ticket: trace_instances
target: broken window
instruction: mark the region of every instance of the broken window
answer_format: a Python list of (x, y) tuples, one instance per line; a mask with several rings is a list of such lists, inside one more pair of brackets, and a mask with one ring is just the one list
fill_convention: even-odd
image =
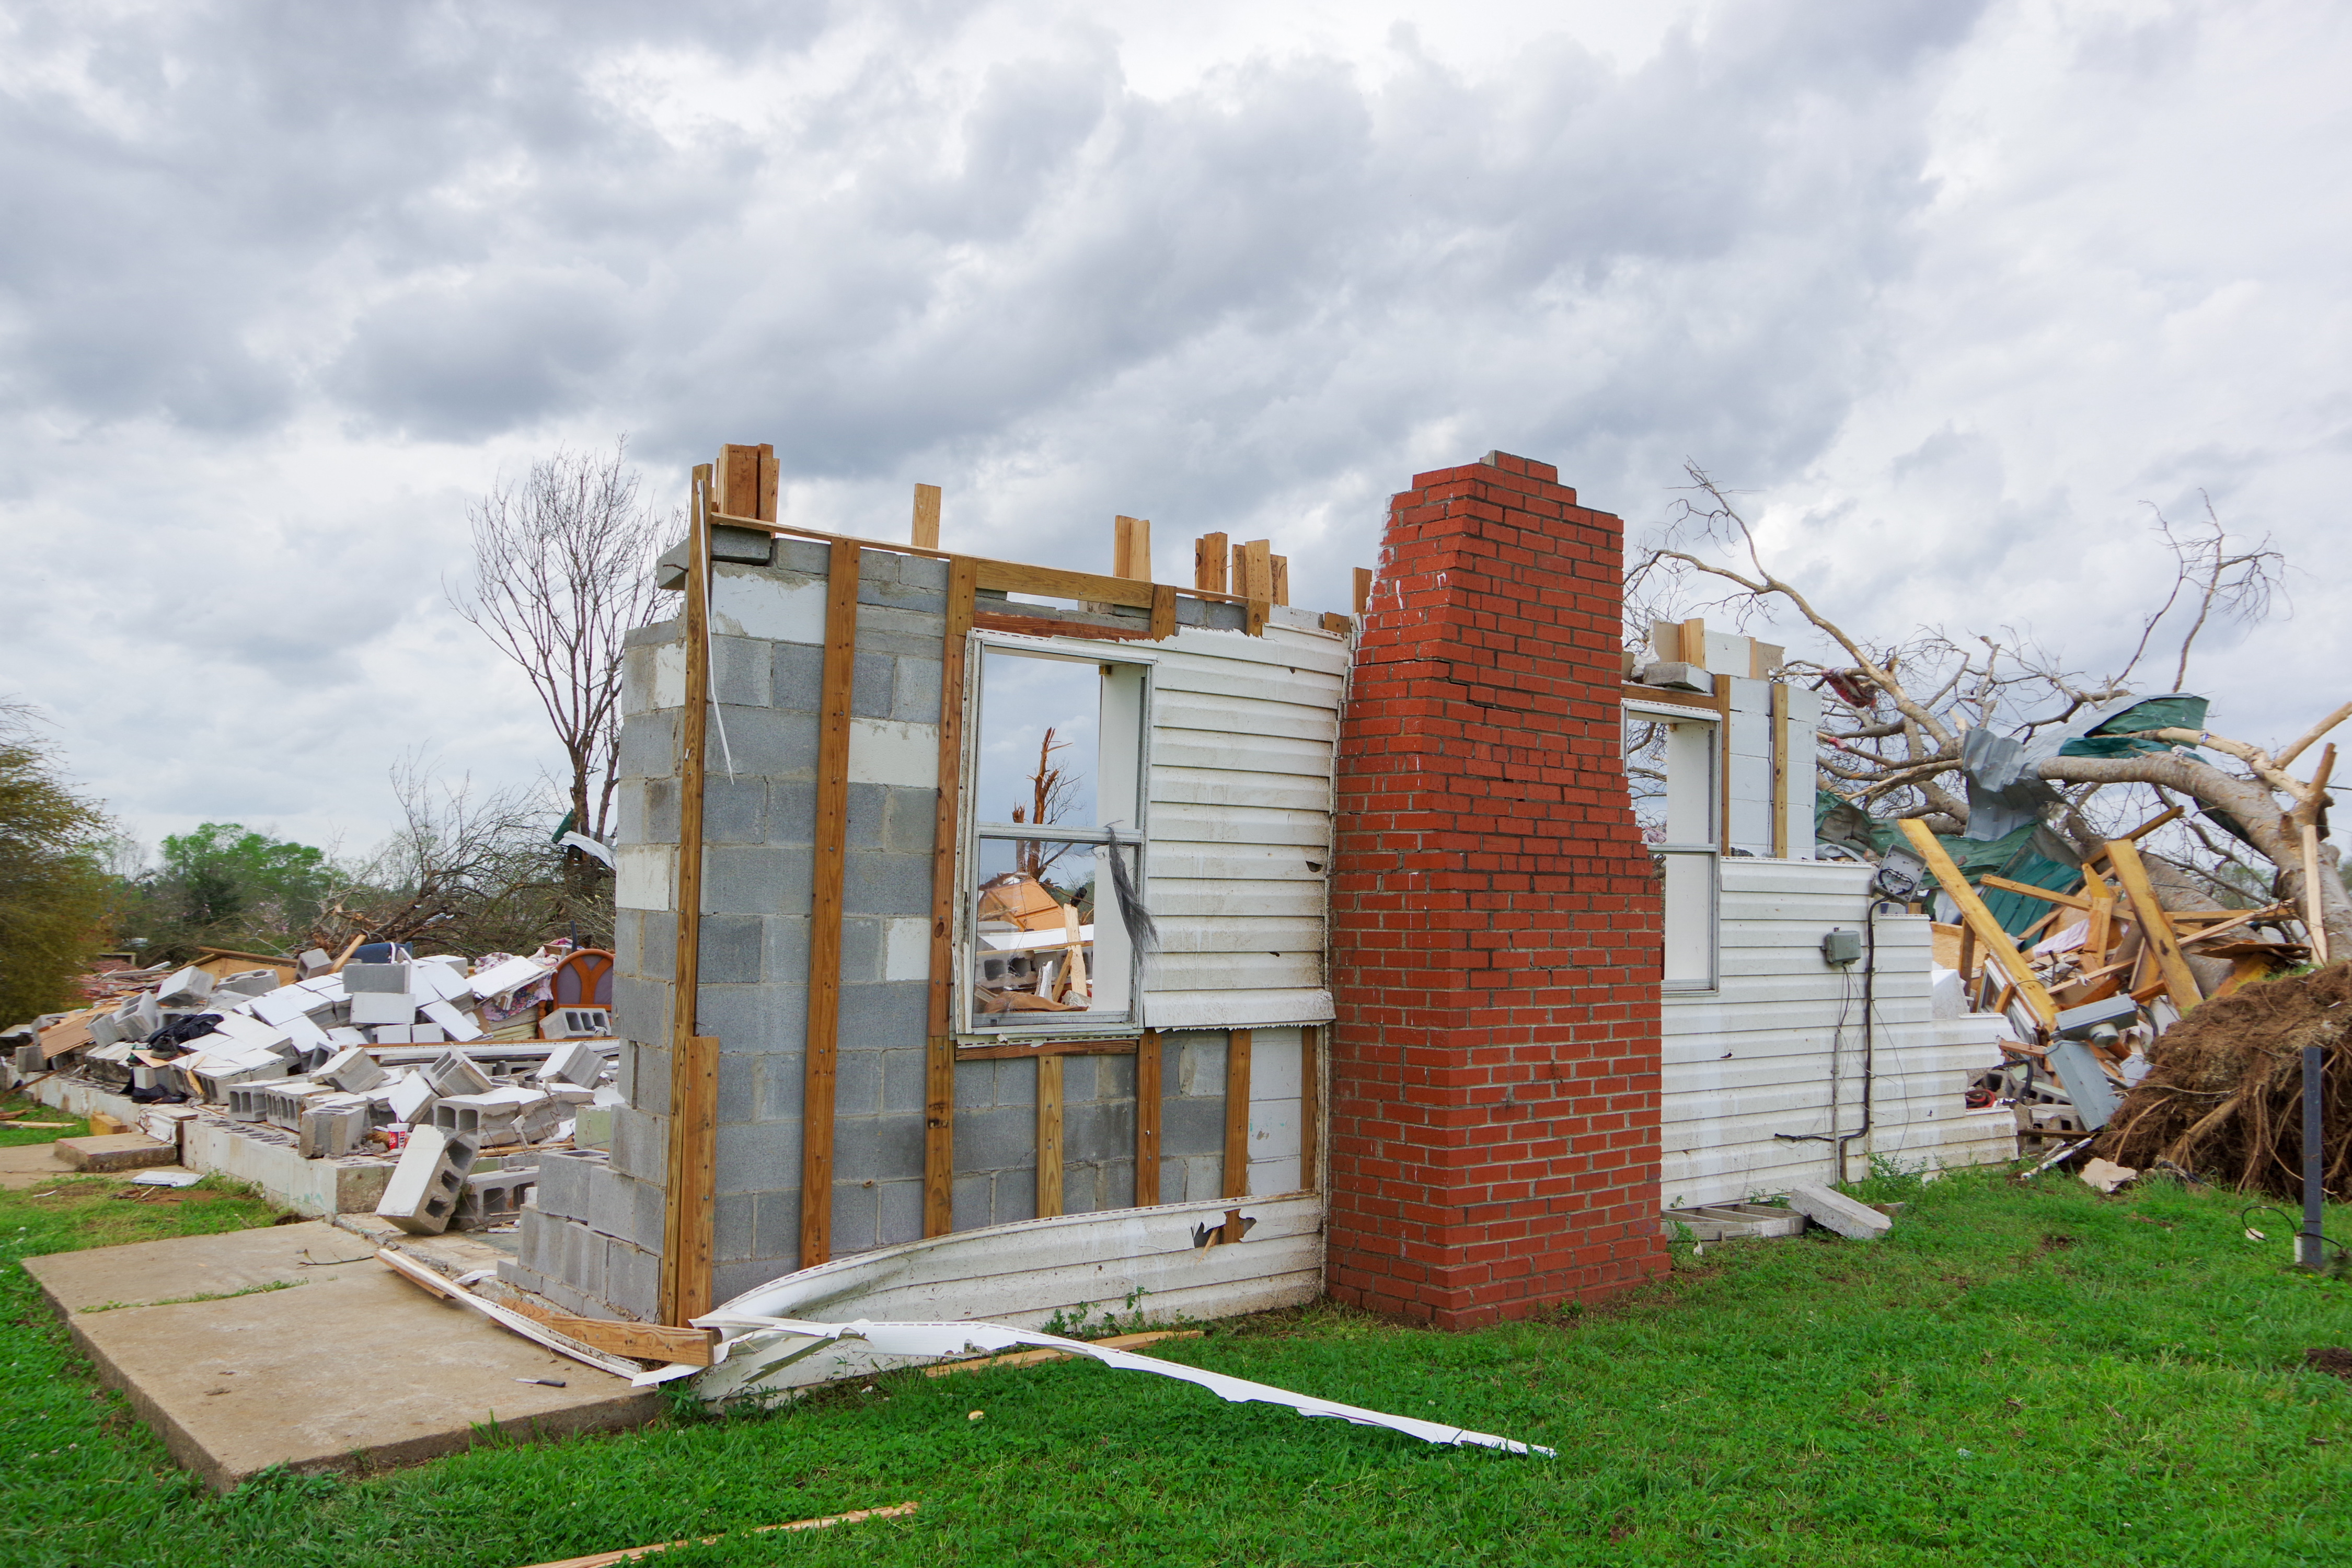
[(1138, 943), (1145, 847), (1144, 748), (1150, 667), (1146, 661), (1061, 654), (1030, 643), (983, 639), (979, 643), (973, 709), (962, 1015), (967, 1031), (1098, 1032), (1139, 1028)]
[(1711, 990), (1717, 984), (1718, 944), (1719, 764), (1721, 753), (1718, 721), (1713, 715), (1665, 705), (1627, 702), (1624, 714), (1626, 771), (1637, 822), (1658, 873), (1663, 890), (1664, 985), (1667, 990)]

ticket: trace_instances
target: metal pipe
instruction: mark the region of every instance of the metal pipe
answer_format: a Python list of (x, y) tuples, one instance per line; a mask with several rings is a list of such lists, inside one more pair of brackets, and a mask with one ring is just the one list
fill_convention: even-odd
[(2322, 1265), (2323, 1204), (2323, 1133), (2324, 1084), (2323, 1047), (2309, 1044), (2302, 1048), (2303, 1110), (2303, 1170), (2304, 1225), (2296, 1241), (2299, 1266), (2316, 1272)]

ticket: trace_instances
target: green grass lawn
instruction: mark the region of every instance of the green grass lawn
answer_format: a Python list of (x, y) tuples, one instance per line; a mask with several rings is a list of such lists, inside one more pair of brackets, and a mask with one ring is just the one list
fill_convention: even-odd
[[(761, 1415), (675, 1420), (633, 1434), (541, 1447), (497, 1446), (373, 1479), (267, 1479), (218, 1499), (182, 1476), (116, 1396), (97, 1389), (16, 1258), (66, 1247), (268, 1222), (266, 1206), (233, 1196), (160, 1209), (98, 1196), (0, 1194), (0, 1276), (10, 1321), (0, 1435), (0, 1564), (512, 1565), (733, 1530), (722, 1543), (662, 1555), (660, 1563), (1382, 1563), (2222, 1564), (2352, 1563), (2352, 1385), (2301, 1368), (2306, 1347), (2352, 1343), (2352, 1284), (2285, 1272), (2287, 1225), (2266, 1215), (2267, 1243), (2245, 1241), (2236, 1198), (2166, 1184), (2104, 1200), (2068, 1176), (2021, 1186), (1976, 1172), (1919, 1188), (1891, 1238), (1869, 1246), (1818, 1237), (1679, 1248), (1673, 1278), (1612, 1307), (1461, 1336), (1425, 1332), (1328, 1308), (1266, 1315), (1163, 1348), (1170, 1357), (1377, 1409), (1428, 1416), (1557, 1447), (1554, 1460), (1432, 1447), (1384, 1431), (1317, 1421), (1084, 1363), (934, 1379), (898, 1373)], [(908, 1500), (917, 1517), (793, 1536), (742, 1534), (746, 1527)]]

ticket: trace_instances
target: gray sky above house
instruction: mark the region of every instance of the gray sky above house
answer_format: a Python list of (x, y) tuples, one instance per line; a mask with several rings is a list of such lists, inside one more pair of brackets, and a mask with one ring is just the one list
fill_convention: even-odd
[(1152, 518), (1160, 577), (1185, 580), (1196, 532), (1272, 538), (1302, 604), (1345, 607), (1349, 568), (1373, 563), (1386, 498), (1414, 472), (1502, 448), (1540, 458), (1638, 533), (1667, 518), (1689, 458), (1747, 494), (1777, 566), (1860, 632), (2016, 628), (2093, 669), (2116, 661), (2164, 582), (2148, 507), (2274, 536), (2298, 565), (2291, 618), (2216, 636), (2191, 677), (2226, 732), (2283, 738), (2338, 699), (2352, 374), (2346, 94), (2352, 16), (2329, 4), (1853, 3), (974, 5), (13, 3), (0, 11), (0, 690), (38, 704), (79, 778), (143, 838), (227, 818), (357, 850), (389, 826), (388, 770), (407, 756), (484, 785), (527, 780), (557, 760), (529, 691), (444, 599), (467, 565), (467, 502), (552, 447), (628, 443), (666, 505), (721, 440), (775, 442), (793, 521), (902, 538), (912, 482), (941, 483), (950, 547), (1108, 571), (1114, 512)]

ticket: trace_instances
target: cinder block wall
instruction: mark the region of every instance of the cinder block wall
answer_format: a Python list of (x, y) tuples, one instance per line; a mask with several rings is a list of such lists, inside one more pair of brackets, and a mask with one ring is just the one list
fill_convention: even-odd
[(1336, 1022), (1330, 1068), (1328, 1288), (1339, 1300), (1447, 1327), (1468, 1327), (1620, 1289), (1659, 1273), (1660, 904), (1622, 774), (1619, 694), (1622, 530), (1616, 517), (1580, 507), (1551, 466), (1496, 453), (1481, 463), (1422, 474), (1394, 500), (1341, 731), (1331, 923)]

